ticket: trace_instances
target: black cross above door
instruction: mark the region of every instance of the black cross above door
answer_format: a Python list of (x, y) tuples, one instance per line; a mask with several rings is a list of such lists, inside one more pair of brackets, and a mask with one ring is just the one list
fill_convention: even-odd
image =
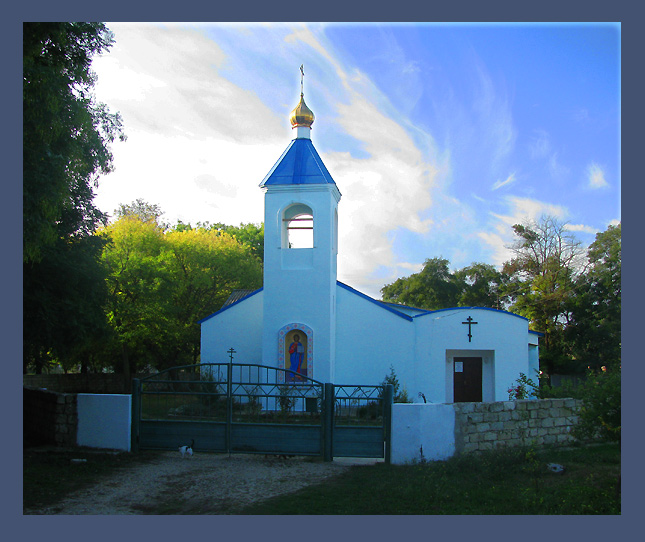
[(463, 324), (467, 324), (468, 326), (468, 336), (469, 342), (471, 342), (472, 336), (472, 330), (471, 326), (475, 324), (478, 324), (478, 322), (473, 321), (472, 317), (470, 316), (466, 319), (467, 321), (461, 323)]

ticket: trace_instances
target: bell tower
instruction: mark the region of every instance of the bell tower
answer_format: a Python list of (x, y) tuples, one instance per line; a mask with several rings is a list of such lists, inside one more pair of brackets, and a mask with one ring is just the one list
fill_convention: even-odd
[(299, 103), (290, 115), (290, 123), (297, 134), (259, 186), (265, 191), (265, 218), (262, 356), (264, 364), (289, 369), (323, 382), (332, 382), (334, 378), (336, 295), (338, 238), (338, 206), (341, 194), (313, 145), (310, 135), (315, 116), (305, 103), (302, 88), (303, 67), (301, 66), (301, 94)]

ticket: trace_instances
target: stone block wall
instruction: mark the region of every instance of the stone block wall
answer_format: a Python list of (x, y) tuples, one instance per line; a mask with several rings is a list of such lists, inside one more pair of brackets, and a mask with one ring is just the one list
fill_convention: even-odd
[(54, 445), (64, 447), (71, 447), (76, 445), (78, 417), (77, 412), (77, 398), (76, 394), (59, 393), (46, 390), (34, 389), (23, 387), (23, 440), (25, 446), (42, 445)]
[(467, 453), (523, 445), (566, 444), (574, 439), (570, 434), (571, 428), (578, 422), (579, 399), (555, 399), (510, 401), (487, 403), (455, 403), (455, 448), (457, 453)]

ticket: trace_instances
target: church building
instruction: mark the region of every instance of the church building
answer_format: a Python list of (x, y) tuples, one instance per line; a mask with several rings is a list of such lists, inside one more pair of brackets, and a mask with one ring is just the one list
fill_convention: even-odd
[(431, 311), (378, 301), (337, 280), (339, 189), (312, 143), (311, 136), (314, 113), (306, 106), (301, 88), (300, 101), (289, 117), (295, 137), (260, 184), (265, 199), (264, 278), (263, 287), (253, 292), (236, 292), (219, 311), (201, 320), (201, 363), (227, 362), (229, 348), (235, 349), (235, 362), (254, 363), (291, 370), (286, 380), (302, 375), (319, 381), (345, 385), (379, 385), (393, 368), (400, 383), (414, 402), (445, 403), (467, 401), (499, 401), (508, 399), (508, 389), (522, 373), (533, 378), (538, 367), (538, 333), (529, 330), (528, 319), (506, 311), (477, 307), (462, 307)]

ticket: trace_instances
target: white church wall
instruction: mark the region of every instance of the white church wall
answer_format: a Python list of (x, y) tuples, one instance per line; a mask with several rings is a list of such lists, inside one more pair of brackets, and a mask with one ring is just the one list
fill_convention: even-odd
[(431, 461), (447, 459), (455, 454), (455, 413), (454, 406), (450, 404), (409, 404), (399, 403), (392, 406), (391, 462), (395, 464), (409, 463), (423, 459)]
[[(336, 274), (336, 257), (333, 247), (337, 190), (334, 186), (301, 185), (296, 187), (289, 185), (269, 188), (265, 196), (265, 239), (263, 331), (262, 363), (275, 366), (279, 330), (286, 325), (294, 323), (304, 324), (312, 329), (315, 337), (313, 355), (316, 361), (311, 377), (326, 382), (332, 381), (335, 351), (334, 344), (333, 315), (335, 302)], [(285, 243), (284, 216), (292, 206), (306, 206), (313, 213), (313, 248), (291, 248)]]
[(263, 291), (259, 291), (202, 321), (201, 328), (201, 363), (220, 363), (229, 361), (229, 355), (227, 351), (231, 348), (235, 349), (234, 361), (240, 363), (262, 363), (262, 337)]
[[(498, 311), (479, 308), (457, 308), (432, 313), (415, 319), (418, 328), (417, 337), (420, 345), (428, 345), (429, 357), (432, 361), (431, 378), (431, 402), (453, 402), (453, 374), (449, 356), (482, 357), (483, 365), (482, 383), (483, 387), (482, 400), (487, 401), (503, 400), (508, 398), (507, 389), (519, 376), (520, 372), (529, 372), (528, 348), (528, 322), (524, 319), (503, 311)], [(470, 341), (468, 335), (468, 324), (462, 324), (472, 317)]]
[(335, 376), (335, 384), (353, 384), (378, 385), (390, 372), (390, 366), (393, 367), (400, 382), (404, 384), (412, 380), (414, 368), (413, 364), (414, 352), (414, 327), (411, 321), (395, 314), (354, 292), (338, 286), (337, 291), (336, 337), (337, 345)]

